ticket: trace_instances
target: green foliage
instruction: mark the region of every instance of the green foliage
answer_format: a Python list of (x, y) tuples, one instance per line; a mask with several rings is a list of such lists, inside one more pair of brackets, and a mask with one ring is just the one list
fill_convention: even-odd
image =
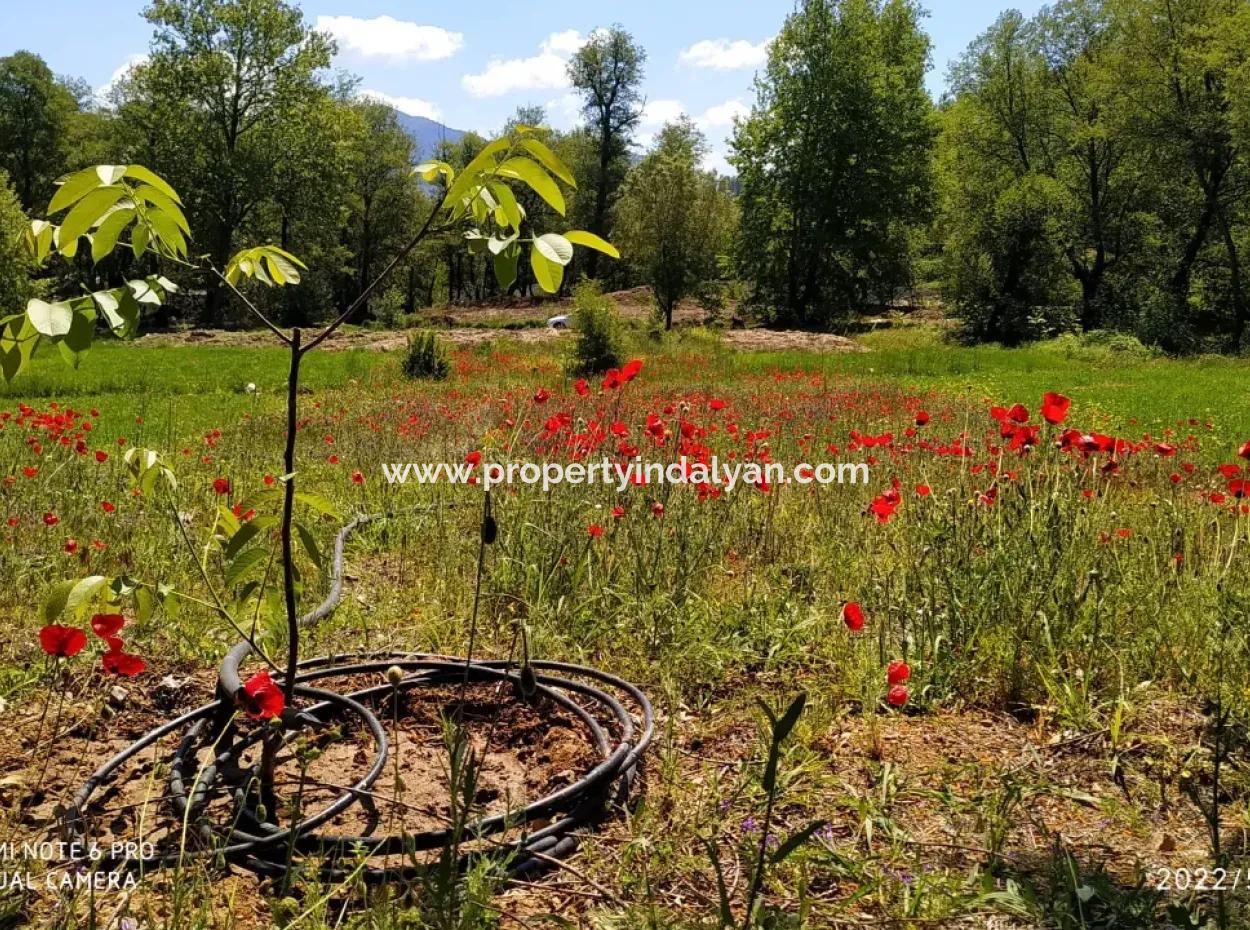
[(403, 374), (409, 379), (440, 380), (446, 379), (450, 373), (450, 362), (446, 349), (433, 332), (423, 331), (409, 337), (405, 356), (402, 365)]
[(690, 120), (684, 119), (663, 127), (653, 148), (629, 174), (616, 209), (616, 237), (629, 257), (629, 264), (651, 288), (667, 327), (671, 328), (674, 308), (681, 299), (693, 293), (716, 274), (718, 257), (729, 251), (736, 228), (737, 206), (728, 192), (722, 189), (716, 176), (699, 170), (699, 162), (706, 153), (706, 142)]
[(20, 51), (0, 59), (0, 168), (8, 173), (24, 209), (30, 210), (45, 199), (55, 178), (64, 170), (70, 124), (77, 105), (71, 92), (59, 82), (42, 58), (27, 51)]
[(30, 276), (34, 268), (34, 263), (23, 244), (23, 238), (29, 226), (29, 222), (8, 182), (7, 175), (0, 169), (0, 314), (25, 305), (27, 300), (35, 296), (38, 291)]
[(909, 280), (908, 225), (925, 219), (930, 183), (931, 104), (923, 83), (930, 43), (920, 28), (920, 8), (909, 0), (802, 0), (770, 46), (768, 64), (757, 78), (757, 101), (751, 115), (737, 125), (730, 162), (738, 169), (741, 186), (742, 221), (738, 255), (741, 272), (753, 289), (752, 300), (758, 307), (771, 308), (780, 323), (826, 329), (873, 301), (886, 302)]
[(572, 318), (576, 339), (573, 349), (571, 368), (576, 374), (597, 374), (622, 365), (625, 360), (624, 340), (621, 323), (612, 300), (603, 294), (599, 285), (592, 280), (579, 285), (574, 292), (575, 309)]

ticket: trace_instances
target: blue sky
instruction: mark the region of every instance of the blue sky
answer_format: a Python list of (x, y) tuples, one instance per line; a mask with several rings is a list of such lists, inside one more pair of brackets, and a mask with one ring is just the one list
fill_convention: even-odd
[[(564, 62), (592, 30), (619, 21), (647, 48), (643, 142), (665, 121), (685, 111), (704, 128), (713, 151), (709, 163), (722, 169), (733, 116), (746, 111), (752, 100), (752, 79), (770, 40), (793, 5), (789, 0), (726, 3), (722, 0), (635, 0), (631, 3), (513, 0), (473, 6), (471, 15), (456, 4), (389, 0), (309, 0), (299, 3), (310, 23), (334, 34), (340, 47), (335, 65), (362, 77), (361, 88), (390, 100), (406, 112), (433, 117), (455, 128), (490, 132), (498, 129), (519, 104), (546, 105), (550, 124), (563, 128), (576, 121), (576, 103), (564, 80)], [(141, 16), (144, 0), (61, 0), (45, 13), (24, 0), (0, 0), (0, 56), (25, 47), (42, 55), (57, 73), (85, 78), (93, 86), (102, 87), (147, 50), (152, 29)], [(942, 92), (947, 64), (1008, 5), (1002, 0), (929, 0), (925, 27), (933, 42), (933, 67), (927, 83), (935, 97)], [(1010, 4), (1029, 15), (1042, 5), (1035, 0)]]

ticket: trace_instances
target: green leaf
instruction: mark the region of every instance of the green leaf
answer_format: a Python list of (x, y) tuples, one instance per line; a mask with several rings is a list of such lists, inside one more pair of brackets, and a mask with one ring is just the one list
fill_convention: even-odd
[(456, 211), (460, 209), (462, 198), (469, 193), (475, 185), (484, 183), (483, 173), (489, 168), (495, 169), (495, 157), (499, 152), (507, 150), (510, 144), (506, 138), (495, 140), (484, 147), (478, 154), (462, 171), (448, 190), (444, 201)]
[(488, 187), (498, 203), (495, 212), (495, 220), (497, 225), (510, 227), (515, 230), (519, 228), (524, 218), (524, 210), (517, 201), (515, 195), (507, 184), (499, 181), (489, 181)]
[(774, 728), (773, 739), (779, 744), (787, 738), (798, 720), (806, 704), (807, 696), (805, 692), (800, 692), (786, 711), (778, 721)]
[(38, 299), (32, 299), (27, 303), (26, 315), (37, 332), (50, 338), (63, 336), (69, 332), (73, 322), (73, 311), (69, 304), (63, 301), (50, 304)]
[(153, 206), (160, 212), (166, 215), (178, 225), (186, 235), (190, 237), (190, 227), (182, 211), (176, 203), (164, 193), (151, 185), (144, 184), (135, 189), (135, 195)]
[(102, 185), (114, 185), (125, 176), (127, 166), (97, 165), (94, 169)]
[(521, 139), (521, 146), (525, 149), (541, 164), (550, 172), (570, 186), (576, 188), (576, 182), (572, 174), (562, 160), (544, 144), (538, 140), (531, 137)]
[(152, 616), (155, 605), (154, 597), (151, 591), (145, 587), (136, 587), (134, 592), (135, 608), (135, 613), (137, 622), (144, 623)]
[(535, 162), (527, 158), (517, 156), (508, 159), (499, 166), (498, 175), (519, 179), (525, 183), (558, 213), (563, 216), (566, 208), (563, 196), (554, 180)]
[(74, 583), (68, 592), (64, 606), (64, 609), (78, 614), (110, 580), (106, 576), (94, 575), (80, 580)]
[(573, 257), (573, 246), (564, 236), (554, 233), (546, 233), (534, 239), (534, 247), (549, 261), (565, 267)]
[[(257, 516), (242, 525), (230, 538), (223, 551), (223, 557), (228, 561), (233, 560), (240, 550), (262, 532), (270, 529), (277, 523), (276, 518), (269, 516)], [(240, 513), (247, 513), (245, 509)]]
[(519, 255), (520, 250), (515, 245), (493, 256), (493, 270), (497, 281), (502, 291), (506, 292), (516, 280)]
[(530, 263), (537, 282), (544, 291), (554, 294), (559, 290), (563, 276), (563, 266), (546, 259), (537, 248), (530, 248)]
[(187, 252), (187, 244), (182, 232), (176, 222), (166, 213), (157, 209), (149, 209), (145, 215), (151, 230), (155, 232), (161, 243), (166, 246), (169, 252), (178, 257), (185, 257)]
[(620, 253), (616, 247), (593, 233), (582, 230), (569, 230), (562, 235), (572, 244), (594, 249), (616, 259), (620, 259)]
[(70, 329), (63, 338), (62, 345), (68, 350), (78, 355), (82, 355), (91, 348), (95, 331), (94, 316), (83, 313), (74, 313)]
[(304, 548), (310, 559), (319, 571), (324, 572), (324, 559), (314, 536), (302, 523), (295, 522), (294, 527)]
[(77, 202), (64, 219), (60, 227), (58, 247), (64, 253), (69, 243), (74, 243), (76, 248), (77, 239), (103, 218), (110, 208), (128, 192), (121, 185), (95, 188)]
[(98, 228), (91, 238), (92, 248), (92, 259), (94, 263), (98, 263), (112, 252), (121, 233), (131, 222), (135, 215), (135, 209), (127, 207), (121, 207), (111, 212), (100, 224)]
[(142, 165), (129, 165), (125, 167), (124, 176), (138, 180), (154, 187), (175, 203), (181, 205), (182, 201), (174, 188), (158, 175)]
[(413, 172), (420, 175), (427, 183), (432, 183), (440, 174), (444, 176), (449, 185), (454, 178), (455, 172), (446, 161), (430, 160), (421, 163), (414, 167)]
[(305, 492), (298, 492), (294, 495), (296, 500), (326, 515), (336, 519), (341, 519), (339, 512), (335, 506), (327, 499), (321, 495)]
[(44, 602), (42, 611), (45, 622), (55, 622), (65, 610), (69, 595), (78, 582), (72, 579), (58, 583), (51, 588)]
[(774, 864), (782, 862), (801, 846), (809, 840), (826, 822), (822, 820), (818, 820), (811, 823), (792, 835), (771, 853), (771, 860)]
[(268, 557), (267, 551), (259, 546), (244, 551), (241, 555), (228, 565), (224, 573), (224, 579), (227, 586), (232, 588), (252, 569)]
[(75, 203), (89, 192), (102, 184), (95, 168), (87, 168), (62, 179), (48, 206), (48, 215), (57, 213)]

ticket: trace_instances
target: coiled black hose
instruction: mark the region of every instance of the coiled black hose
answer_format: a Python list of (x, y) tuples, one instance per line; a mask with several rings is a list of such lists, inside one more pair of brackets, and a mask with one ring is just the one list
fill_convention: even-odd
[[(131, 759), (166, 736), (186, 730), (170, 761), (168, 800), (197, 848), (187, 848), (185, 837), (177, 849), (122, 860), (96, 859), (95, 868), (157, 868), (196, 859), (226, 860), (264, 876), (286, 873), (295, 855), (317, 859), (321, 880), (338, 882), (353, 877), (368, 883), (414, 880), (425, 870), (421, 865), (373, 865), (368, 860), (442, 848), (453, 840), (450, 828), (411, 834), (334, 835), (317, 832), (357, 802), (373, 796), (370, 790), (384, 770), (390, 750), (384, 726), (367, 705), (372, 700), (405, 691), (464, 682), (510, 684), (506, 691), (561, 708), (580, 722), (601, 761), (577, 781), (515, 811), (488, 816), (465, 826), (460, 834), (475, 848), (462, 856), (462, 866), (481, 854), (498, 857), (512, 875), (532, 875), (576, 850), (579, 836), (627, 800), (654, 731), (652, 707), (646, 695), (632, 683), (590, 667), (554, 661), (530, 660), (531, 681), (524, 681), (514, 662), (407, 653), (333, 655), (306, 660), (298, 665), (295, 694), (317, 702), (292, 717), (301, 724), (315, 726), (346, 714), (359, 719), (373, 741), (371, 762), (364, 774), (326, 806), (283, 828), (270, 820), (255, 803), (256, 770), (241, 767), (242, 755), (265, 736), (262, 727), (236, 739), (232, 726), (243, 685), (240, 667), (253, 650), (247, 641), (230, 649), (219, 667), (216, 699), (153, 729), (104, 763), (77, 792), (62, 819), (74, 839), (87, 841), (86, 818), (93, 795)], [(335, 540), (329, 591), (325, 600), (300, 620), (307, 627), (330, 615), (341, 601), (345, 539), (356, 529), (383, 516), (360, 516), (342, 527)], [(345, 694), (310, 686), (324, 679), (385, 673), (394, 665), (404, 673), (399, 682), (376, 685)], [(208, 823), (207, 798), (219, 787), (232, 790), (235, 802), (230, 826), (215, 828)], [(214, 750), (211, 760), (201, 766), (198, 757), (207, 746)], [(487, 840), (504, 833), (521, 834), (512, 840)]]

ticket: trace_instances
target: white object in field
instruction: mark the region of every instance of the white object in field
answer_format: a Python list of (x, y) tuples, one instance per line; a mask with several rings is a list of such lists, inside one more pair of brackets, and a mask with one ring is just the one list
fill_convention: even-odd
[(246, 393), (250, 394), (255, 393), (257, 389), (255, 383), (249, 382), (245, 388)]
[(566, 313), (548, 318), (547, 324), (550, 328), (557, 329), (567, 329), (569, 324), (569, 317)]

